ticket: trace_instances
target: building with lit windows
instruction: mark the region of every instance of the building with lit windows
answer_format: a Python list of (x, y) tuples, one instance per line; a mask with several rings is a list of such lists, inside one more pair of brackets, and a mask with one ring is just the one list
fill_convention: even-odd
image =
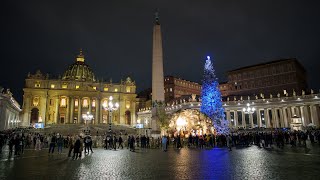
[(87, 123), (97, 124), (109, 123), (109, 112), (107, 108), (110, 102), (109, 97), (113, 96), (113, 102), (119, 102), (119, 108), (111, 114), (112, 123), (122, 125), (132, 125), (135, 121), (136, 84), (129, 77), (119, 83), (107, 82), (98, 81), (90, 67), (85, 62), (85, 58), (80, 50), (80, 54), (76, 57), (76, 61), (67, 68), (62, 77), (56, 78), (52, 78), (38, 71), (34, 74), (29, 74), (25, 81), (25, 85), (23, 99), (23, 125), (26, 126), (37, 123), (52, 124), (74, 124), (85, 123), (83, 116), (88, 113), (93, 115), (93, 120)]
[(168, 102), (172, 101), (173, 100), (185, 95), (190, 95), (194, 94), (199, 95), (201, 94), (201, 85), (197, 83), (171, 76), (167, 76), (165, 77), (164, 78), (165, 97), (165, 101)]
[(288, 94), (293, 95), (294, 90), (297, 93), (301, 94), (302, 90), (306, 91), (307, 87), (307, 82), (306, 71), (304, 67), (300, 64), (298, 60), (294, 59), (280, 59), (282, 60), (277, 60), (245, 67), (229, 71), (228, 74), (228, 96), (232, 95), (253, 96), (262, 94), (275, 96), (279, 93), (284, 95)]

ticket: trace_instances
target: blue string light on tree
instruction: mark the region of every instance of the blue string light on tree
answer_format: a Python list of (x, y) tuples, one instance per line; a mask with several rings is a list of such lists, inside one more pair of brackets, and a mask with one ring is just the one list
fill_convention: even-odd
[(201, 112), (208, 116), (212, 121), (215, 129), (218, 134), (228, 134), (229, 132), (228, 122), (225, 118), (224, 111), (223, 105), (222, 107), (221, 93), (219, 89), (219, 84), (216, 77), (214, 67), (213, 69), (213, 64), (209, 56), (208, 55), (205, 63), (203, 79), (201, 100), (202, 98), (201, 107)]

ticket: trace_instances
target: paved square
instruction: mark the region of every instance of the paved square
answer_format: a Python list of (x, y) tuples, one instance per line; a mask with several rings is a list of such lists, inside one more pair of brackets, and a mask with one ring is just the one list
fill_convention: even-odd
[(81, 157), (83, 159), (73, 160), (66, 157), (67, 150), (65, 148), (63, 154), (48, 155), (47, 149), (40, 151), (28, 150), (19, 158), (9, 158), (7, 150), (1, 155), (0, 168), (0, 178), (3, 179), (303, 179), (317, 179), (320, 168), (320, 153), (318, 144), (309, 149), (299, 148), (293, 148), (286, 146), (284, 150), (275, 148), (268, 150), (254, 146), (247, 148), (234, 149), (230, 152), (224, 148), (215, 148), (211, 150), (204, 150), (189, 148), (176, 149), (170, 148), (168, 152), (163, 152), (158, 149), (137, 150), (136, 152), (131, 152), (126, 149), (113, 151), (115, 150), (94, 149), (94, 153)]

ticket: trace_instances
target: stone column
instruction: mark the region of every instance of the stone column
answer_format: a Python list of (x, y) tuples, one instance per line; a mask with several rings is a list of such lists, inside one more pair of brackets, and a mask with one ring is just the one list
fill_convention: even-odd
[(254, 128), (253, 115), (254, 114), (249, 113), (249, 120), (251, 128)]
[(229, 122), (229, 127), (232, 127), (231, 117), (230, 114), (230, 110), (227, 110), (226, 113), (227, 119)]
[(69, 119), (70, 113), (70, 97), (67, 97), (66, 112), (66, 114), (64, 124), (69, 123), (69, 121), (70, 117)]
[(238, 112), (236, 109), (234, 112), (234, 127), (237, 128), (238, 128)]
[(287, 113), (287, 108), (285, 107), (282, 108), (283, 112), (283, 119), (284, 127), (288, 128), (289, 126), (288, 125), (288, 121), (287, 116), (288, 118)]
[(246, 126), (245, 117), (245, 113), (242, 111), (241, 110), (242, 116), (242, 127), (245, 128)]
[(71, 97), (71, 104), (69, 105), (70, 107), (70, 112), (69, 123), (72, 123), (70, 124), (74, 123), (74, 105), (75, 101), (74, 103), (74, 97)]
[(267, 128), (271, 128), (270, 118), (269, 114), (269, 110), (268, 109), (264, 110), (266, 111), (265, 116), (265, 120), (266, 126)]
[(83, 123), (82, 120), (82, 111), (81, 113), (82, 105), (82, 100), (79, 96), (78, 103), (78, 117), (77, 121), (79, 121), (76, 123)]
[[(92, 114), (92, 101), (90, 97), (88, 100), (88, 110), (89, 114)], [(91, 124), (92, 124), (92, 119), (90, 123), (90, 121), (86, 123)]]
[(279, 120), (278, 109), (274, 109), (275, 115), (275, 126), (273, 127), (278, 128), (280, 127), (280, 125)]
[(257, 126), (260, 127), (262, 126), (261, 118), (261, 114), (260, 109), (257, 109)]
[(311, 112), (311, 118), (312, 122), (315, 126), (319, 127), (319, 119), (318, 115), (317, 106), (316, 105), (312, 105), (310, 106)]
[(306, 127), (307, 125), (305, 121), (307, 121), (305, 119), (305, 115), (303, 109), (304, 106), (299, 106), (299, 108), (298, 106), (299, 110), (301, 113), (299, 114), (301, 114), (300, 118), (301, 116), (302, 126)]
[(103, 113), (104, 111), (102, 103), (103, 103), (102, 99), (99, 100), (100, 108), (99, 121), (99, 123), (103, 123)]
[(280, 120), (279, 118), (280, 123), (280, 127), (283, 128), (285, 127), (284, 122), (284, 114), (283, 116), (284, 112), (283, 114), (283, 108), (280, 107), (279, 109), (280, 115)]
[(310, 118), (309, 111), (308, 110), (308, 106), (306, 105), (307, 106), (303, 106), (303, 111), (305, 119), (306, 126), (307, 125), (311, 123)]
[(100, 108), (100, 100), (98, 97), (96, 100), (95, 107), (95, 112), (96, 110), (95, 114), (96, 112), (95, 117), (94, 124), (98, 124), (100, 120), (99, 116)]
[(59, 112), (58, 113), (59, 109), (59, 97), (56, 97), (55, 100), (55, 107), (54, 122), (56, 124), (58, 124), (59, 121), (58, 120), (59, 116), (58, 118)]

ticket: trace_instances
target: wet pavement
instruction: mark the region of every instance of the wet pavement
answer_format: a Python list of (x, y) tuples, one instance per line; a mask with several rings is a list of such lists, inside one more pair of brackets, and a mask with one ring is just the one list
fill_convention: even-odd
[(67, 150), (65, 149), (63, 154), (48, 155), (47, 148), (41, 151), (27, 150), (21, 157), (11, 158), (6, 150), (0, 157), (0, 179), (91, 179), (179, 179), (303, 179), (317, 179), (320, 171), (320, 149), (317, 144), (315, 147), (307, 149), (301, 148), (290, 148), (288, 145), (284, 150), (275, 148), (271, 149), (262, 149), (255, 146), (244, 148), (233, 149), (230, 153), (227, 149), (221, 148), (217, 148), (210, 150), (203, 150), (190, 148), (183, 148), (179, 150), (170, 148), (168, 152), (163, 152), (158, 149), (149, 149), (145, 151), (139, 150), (135, 152), (131, 152), (126, 149), (122, 150), (112, 150), (94, 149), (94, 153), (81, 157), (83, 159), (73, 160), (66, 157)]

